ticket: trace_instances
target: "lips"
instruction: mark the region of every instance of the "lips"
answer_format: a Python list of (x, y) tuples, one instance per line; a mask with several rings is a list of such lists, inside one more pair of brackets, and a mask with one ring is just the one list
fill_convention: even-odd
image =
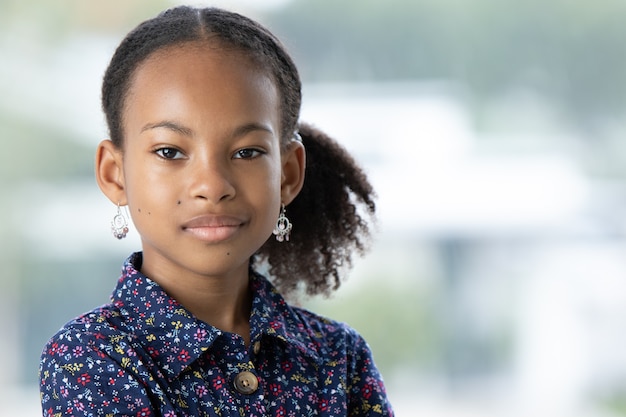
[(182, 230), (203, 241), (213, 243), (226, 240), (236, 234), (245, 221), (238, 217), (230, 216), (204, 215), (192, 219), (182, 225)]
[(204, 215), (194, 218), (182, 225), (183, 229), (193, 228), (214, 227), (231, 227), (240, 226), (245, 221), (237, 217), (232, 216)]

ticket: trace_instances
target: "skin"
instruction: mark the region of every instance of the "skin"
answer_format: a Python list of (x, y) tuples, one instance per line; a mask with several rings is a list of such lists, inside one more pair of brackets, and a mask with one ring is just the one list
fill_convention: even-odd
[(135, 226), (141, 237), (143, 254), (142, 272), (156, 282), (198, 318), (220, 329), (240, 334), (248, 344), (251, 299), (248, 288), (249, 259), (271, 235), (282, 203), (289, 204), (301, 189), (304, 176), (305, 157), (302, 145), (294, 140), (286, 147), (280, 147), (279, 95), (272, 78), (241, 52), (223, 48), (213, 42), (193, 42), (157, 51), (139, 66), (133, 75), (123, 114), (124, 145), (119, 149), (109, 140), (101, 141), (96, 154), (96, 177), (101, 190), (115, 204), (128, 205)]

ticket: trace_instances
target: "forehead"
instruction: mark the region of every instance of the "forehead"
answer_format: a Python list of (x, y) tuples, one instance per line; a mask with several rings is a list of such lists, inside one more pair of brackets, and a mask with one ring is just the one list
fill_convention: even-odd
[(123, 120), (125, 135), (132, 132), (138, 123), (145, 123), (145, 118), (175, 118), (188, 121), (199, 129), (221, 125), (228, 129), (227, 124), (246, 123), (254, 121), (268, 121), (274, 126), (274, 130), (278, 133), (280, 125), (280, 111), (279, 94), (271, 76), (253, 59), (247, 54), (237, 49), (229, 48), (214, 42), (203, 42), (185, 43), (164, 48), (154, 53), (138, 66), (132, 78), (124, 105), (124, 115)]
[[(263, 65), (260, 58), (255, 53), (231, 46), (217, 39), (208, 39), (206, 40), (189, 41), (166, 46), (154, 51), (138, 64), (130, 79), (130, 88), (134, 85), (138, 75), (148, 69), (169, 73), (182, 63), (191, 70), (197, 70), (201, 66), (213, 66), (217, 65), (230, 66), (249, 72), (253, 72), (257, 75), (263, 75), (274, 82), (271, 69)], [(201, 75), (201, 71), (196, 74)]]
[(140, 63), (132, 75), (129, 86), (129, 95), (137, 94), (139, 89), (158, 90), (175, 83), (205, 85), (213, 83), (217, 86), (226, 82), (230, 88), (260, 88), (268, 94), (274, 95), (278, 93), (275, 83), (270, 71), (262, 66), (250, 53), (224, 45), (216, 41), (194, 41), (174, 45), (163, 48), (153, 53)]

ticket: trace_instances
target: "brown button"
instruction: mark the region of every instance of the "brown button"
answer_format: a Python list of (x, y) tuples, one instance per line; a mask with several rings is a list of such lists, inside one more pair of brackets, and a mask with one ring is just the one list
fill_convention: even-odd
[(248, 395), (253, 393), (257, 390), (258, 386), (258, 380), (256, 376), (251, 372), (247, 371), (243, 371), (236, 376), (234, 380), (234, 387), (239, 393)]
[(255, 355), (259, 355), (257, 354), (259, 353), (261, 348), (261, 344), (260, 341), (258, 341), (253, 344), (253, 351)]

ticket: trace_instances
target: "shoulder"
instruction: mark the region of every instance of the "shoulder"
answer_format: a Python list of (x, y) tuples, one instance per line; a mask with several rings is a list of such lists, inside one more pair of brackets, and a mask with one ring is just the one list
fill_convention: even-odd
[(313, 328), (328, 334), (338, 336), (342, 335), (347, 336), (351, 336), (358, 335), (358, 333), (346, 323), (332, 319), (314, 312), (306, 308), (294, 306), (291, 306), (293, 313), (304, 323), (312, 327)]
[[(44, 348), (39, 366), (39, 384), (42, 408), (50, 415), (94, 415), (92, 410), (99, 410), (98, 415), (135, 415), (137, 404), (147, 407), (150, 403), (146, 389), (150, 376), (132, 350), (137, 337), (115, 305), (105, 305), (75, 318), (60, 329), (48, 342)], [(121, 393), (133, 397), (135, 402), (123, 402)]]
[(102, 343), (111, 339), (111, 337), (120, 336), (124, 337), (128, 335), (128, 330), (126, 327), (119, 310), (112, 304), (106, 304), (91, 311), (83, 314), (75, 318), (67, 323), (52, 336), (46, 344), (42, 353), (42, 359), (51, 358), (56, 358), (60, 359), (78, 355), (83, 353), (87, 350), (97, 350), (101, 347)]
[(292, 307), (294, 314), (300, 317), (301, 321), (309, 330), (311, 339), (317, 347), (317, 352), (324, 365), (325, 372), (335, 375), (342, 375), (342, 380), (349, 397), (349, 405), (352, 415), (379, 415), (392, 416), (393, 412), (388, 400), (382, 376), (376, 367), (370, 347), (362, 336), (354, 329), (347, 324), (330, 319), (302, 308)]
[(320, 349), (322, 354), (344, 354), (347, 356), (370, 355), (370, 349), (365, 339), (361, 336), (359, 332), (346, 323), (334, 320), (301, 307), (292, 307), (295, 316), (297, 316), (302, 326), (301, 330), (306, 331), (308, 335)]

